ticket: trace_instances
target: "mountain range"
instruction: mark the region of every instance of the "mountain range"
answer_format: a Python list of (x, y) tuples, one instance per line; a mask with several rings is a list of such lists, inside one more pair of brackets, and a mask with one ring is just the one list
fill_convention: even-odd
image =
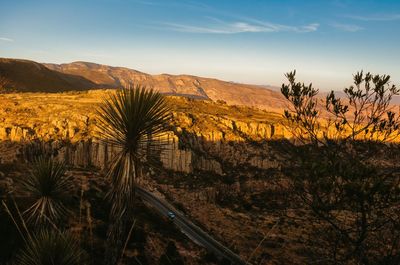
[(218, 100), (224, 101), (228, 104), (233, 105), (243, 105), (255, 107), (271, 111), (277, 111), (282, 109), (286, 104), (282, 95), (271, 87), (234, 83), (211, 78), (207, 78), (189, 75), (172, 75), (166, 74), (152, 75), (128, 68), (120, 67), (116, 67), (86, 62), (77, 62), (62, 64), (56, 64), (40, 63), (27, 60), (0, 58), (0, 75), (7, 80), (7, 86), (2, 86), (15, 91), (26, 92), (50, 92), (79, 91), (92, 89), (113, 88), (125, 87), (139, 84), (159, 91), (164, 94), (169, 95), (183, 96), (192, 98), (217, 101)]

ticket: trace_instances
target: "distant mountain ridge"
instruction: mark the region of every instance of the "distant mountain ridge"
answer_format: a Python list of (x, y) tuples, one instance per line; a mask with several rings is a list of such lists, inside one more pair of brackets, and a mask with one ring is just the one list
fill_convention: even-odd
[(87, 90), (96, 87), (96, 84), (85, 78), (79, 75), (68, 74), (55, 71), (49, 69), (42, 64), (33, 61), (16, 59), (0, 58), (0, 77), (8, 82), (5, 84), (0, 84), (0, 86), (5, 86), (5, 88), (10, 88), (17, 91), (24, 92), (58, 92), (72, 90)]
[(221, 100), (232, 105), (243, 105), (256, 107), (272, 111), (280, 111), (286, 104), (284, 98), (279, 92), (261, 86), (233, 83), (210, 78), (199, 77), (190, 75), (172, 75), (166, 74), (152, 75), (131, 69), (122, 67), (116, 67), (86, 62), (76, 62), (64, 64), (55, 64), (39, 63), (27, 60), (9, 59), (4, 59), (0, 58), (0, 75), (6, 77), (10, 82), (12, 88), (17, 91), (28, 92), (57, 92), (73, 90), (87, 90), (92, 89), (124, 87), (133, 84), (139, 84), (159, 91), (164, 94), (182, 96), (201, 99), (209, 99), (214, 101)]
[(124, 87), (139, 84), (144, 85), (149, 88), (155, 89), (165, 94), (173, 94), (202, 99), (210, 99), (200, 86), (200, 83), (197, 77), (184, 75), (178, 77), (166, 74), (160, 75), (152, 75), (128, 68), (120, 67), (116, 67), (86, 62), (72, 62), (74, 63), (62, 64), (42, 64), (51, 69), (66, 74), (79, 75), (95, 83), (99, 87), (111, 88)]

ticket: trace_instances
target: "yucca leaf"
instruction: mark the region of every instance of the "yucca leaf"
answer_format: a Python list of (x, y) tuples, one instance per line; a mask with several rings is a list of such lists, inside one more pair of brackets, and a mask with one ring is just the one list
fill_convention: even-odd
[(109, 193), (109, 197), (113, 203), (113, 213), (121, 215), (132, 202), (134, 198), (134, 190), (136, 183), (136, 179), (140, 176), (143, 165), (150, 162), (153, 158), (154, 150), (163, 145), (163, 142), (155, 142), (155, 139), (160, 137), (167, 129), (167, 125), (170, 118), (170, 110), (163, 95), (156, 91), (139, 86), (118, 90), (103, 101), (98, 110), (98, 115), (100, 119), (99, 127), (101, 135), (106, 141), (119, 149), (109, 166), (109, 170), (108, 177), (112, 183), (112, 187)]
[(20, 191), (27, 196), (27, 200), (30, 204), (30, 207), (24, 211), (28, 223), (32, 223), (37, 225), (52, 222), (57, 223), (60, 219), (66, 215), (67, 211), (65, 204), (71, 196), (72, 184), (69, 178), (65, 175), (66, 169), (64, 164), (53, 160), (54, 159), (39, 157), (33, 164), (30, 173), (19, 180)]
[(76, 239), (66, 233), (62, 233), (55, 231), (42, 230), (33, 236), (27, 243), (25, 247), (16, 258), (16, 264), (21, 265), (81, 265), (86, 264), (84, 252), (80, 249)]

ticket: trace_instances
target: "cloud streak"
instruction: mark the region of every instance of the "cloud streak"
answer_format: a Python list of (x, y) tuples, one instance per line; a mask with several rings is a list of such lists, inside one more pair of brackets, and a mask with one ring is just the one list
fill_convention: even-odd
[(207, 5), (193, 1), (178, 0), (176, 1), (174, 0), (164, 1), (150, 0), (152, 1), (146, 0), (130, 0), (134, 3), (142, 5), (154, 6), (169, 7), (181, 7), (191, 9), (201, 9), (206, 10), (211, 8)]
[(12, 42), (15, 40), (8, 38), (4, 37), (0, 37), (0, 41), (8, 42)]
[(355, 20), (366, 21), (393, 21), (400, 20), (400, 14), (376, 14), (374, 15), (365, 16), (353, 15), (349, 15), (345, 17), (347, 17)]
[(227, 22), (220, 20), (216, 19), (212, 19), (216, 23), (205, 26), (189, 25), (185, 24), (173, 23), (162, 23), (167, 29), (176, 31), (181, 32), (196, 33), (211, 34), (227, 34), (250, 33), (261, 33), (284, 32), (289, 32), (304, 33), (317, 31), (319, 27), (319, 23), (312, 23), (307, 25), (299, 26), (291, 26), (260, 21), (256, 20), (248, 21), (243, 21)]
[(330, 26), (336, 29), (347, 32), (357, 32), (363, 30), (364, 28), (360, 26), (356, 25), (349, 24), (333, 23), (335, 24), (331, 24)]

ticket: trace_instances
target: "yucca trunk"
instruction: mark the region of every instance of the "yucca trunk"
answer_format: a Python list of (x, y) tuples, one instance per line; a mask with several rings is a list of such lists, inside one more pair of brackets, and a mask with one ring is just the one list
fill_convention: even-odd
[(158, 148), (159, 143), (155, 144), (153, 139), (166, 131), (167, 125), (170, 118), (169, 109), (165, 100), (161, 94), (150, 89), (148, 90), (140, 86), (127, 89), (119, 90), (104, 101), (100, 107), (98, 112), (100, 120), (99, 126), (103, 139), (120, 150), (113, 159), (109, 167), (107, 176), (111, 186), (108, 197), (111, 204), (110, 219), (110, 226), (108, 234), (109, 241), (107, 245), (106, 262), (107, 265), (115, 265), (123, 255), (122, 251), (124, 243), (127, 239), (129, 221), (133, 220), (133, 211), (135, 200), (135, 188), (137, 181), (141, 176), (141, 171), (143, 167), (148, 165), (153, 158), (154, 153), (153, 149)]
[(110, 223), (107, 237), (109, 241), (106, 248), (106, 265), (114, 265), (118, 264), (123, 256), (123, 247), (128, 235), (129, 225), (132, 221), (134, 216), (135, 193), (134, 192), (137, 178), (140, 173), (139, 167), (132, 158), (129, 153), (119, 154), (108, 174), (112, 174), (110, 177), (113, 181), (112, 187), (109, 193), (109, 198), (111, 202)]

